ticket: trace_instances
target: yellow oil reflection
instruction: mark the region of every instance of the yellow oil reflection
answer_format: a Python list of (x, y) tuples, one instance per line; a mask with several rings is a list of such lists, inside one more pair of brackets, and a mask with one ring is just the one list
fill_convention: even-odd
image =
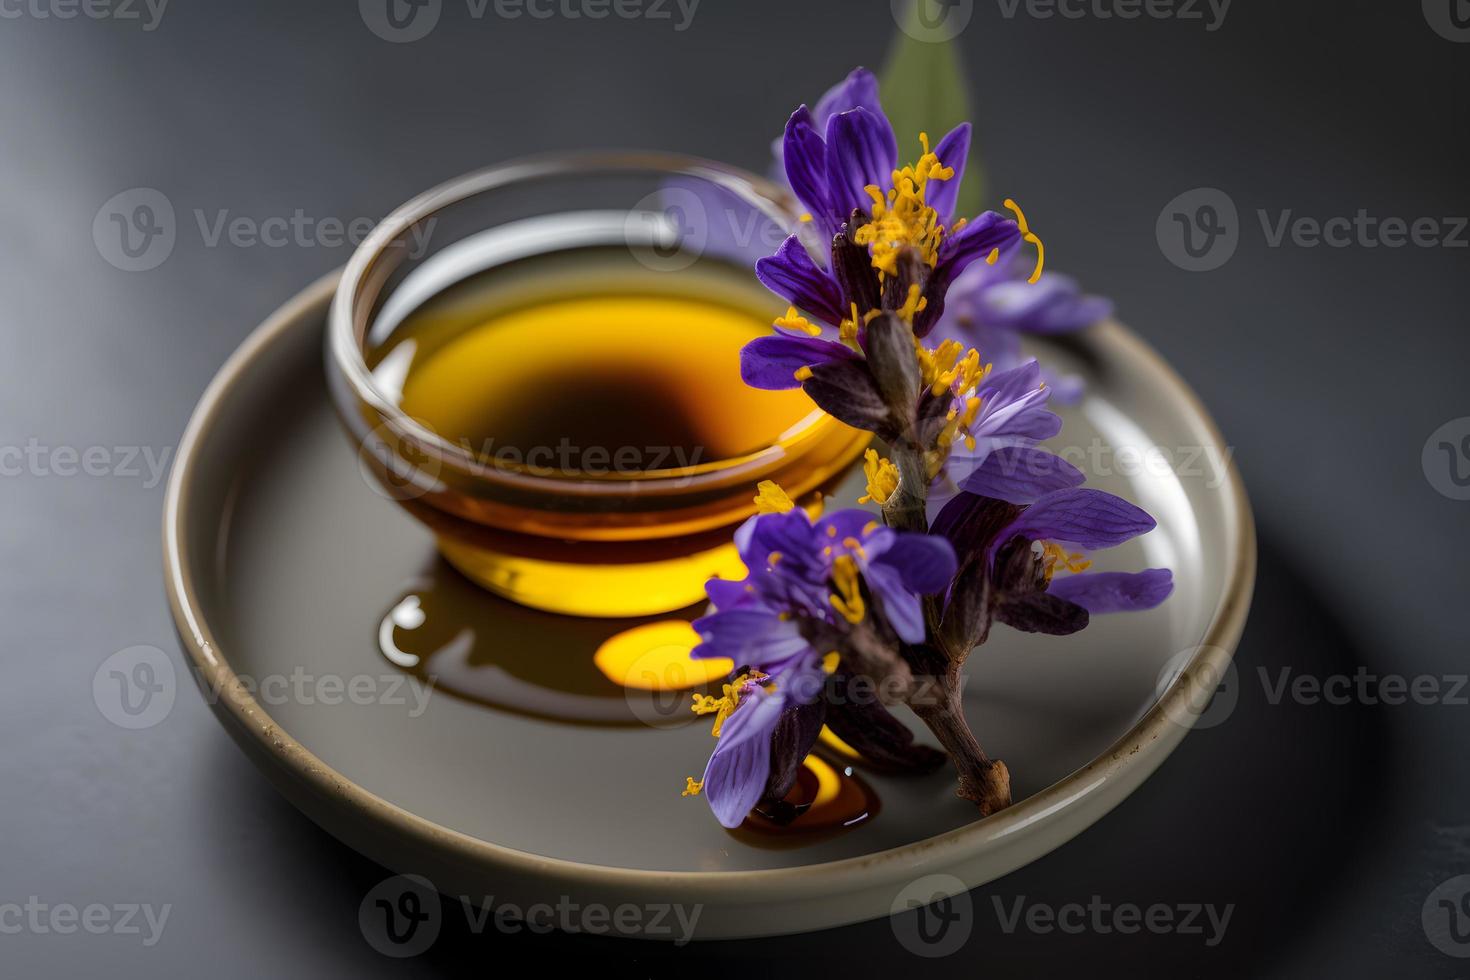
[(676, 691), (700, 687), (729, 674), (735, 666), (729, 659), (693, 660), (689, 654), (701, 640), (688, 621), (669, 620), (642, 625), (616, 634), (603, 643), (594, 654), (593, 663), (608, 679), (626, 688), (651, 691)]
[(814, 817), (819, 819), (823, 816), (822, 808), (836, 800), (841, 792), (842, 778), (832, 766), (815, 755), (808, 755), (804, 761), (804, 767), (816, 778), (816, 788), (811, 800), (808, 812)]
[(819, 738), (822, 744), (838, 754), (847, 758), (856, 760), (862, 758), (859, 753), (824, 725), (820, 732)]

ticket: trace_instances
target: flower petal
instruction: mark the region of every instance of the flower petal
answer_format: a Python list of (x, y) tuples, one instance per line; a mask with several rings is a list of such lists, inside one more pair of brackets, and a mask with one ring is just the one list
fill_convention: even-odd
[(746, 519), (737, 529), (733, 537), (738, 552), (743, 560), (749, 553), (748, 546), (762, 515), (758, 514)]
[(936, 211), (942, 223), (948, 225), (952, 220), (966, 166), (971, 139), (971, 125), (967, 122), (962, 123), (943, 137), (933, 151), (942, 165), (953, 169), (953, 175), (947, 180), (929, 182), (926, 186), (926, 203)]
[(864, 188), (872, 184), (884, 189), (890, 185), (897, 162), (897, 144), (891, 125), (881, 111), (858, 108), (834, 115), (829, 121), (826, 132), (829, 202), (835, 214), (844, 219), (856, 208), (867, 212), (873, 201)]
[(905, 587), (921, 595), (936, 594), (948, 587), (957, 567), (956, 555), (953, 547), (947, 539), (939, 535), (899, 532), (894, 535), (894, 540), (882, 554), (874, 559), (874, 564), (889, 566), (898, 573)]
[[(1089, 328), (1112, 314), (1112, 303), (1103, 297), (1082, 294), (1074, 280), (1058, 273), (1044, 272), (1034, 285), (1025, 281), (1030, 265), (1020, 260), (1022, 242), (1018, 239), (1012, 247), (1004, 250), (996, 263), (974, 261), (953, 281), (945, 299), (945, 314), (933, 329), (942, 338), (953, 339), (982, 351), (997, 371), (1011, 368), (1022, 362), (1020, 334), (1059, 334)], [(1044, 368), (1041, 375), (1051, 393), (1052, 404), (1077, 404), (1085, 386), (1079, 377), (1060, 375)]]
[(1062, 429), (1062, 420), (1046, 406), (1052, 392), (1042, 384), (1040, 367), (1034, 359), (1011, 369), (994, 373), (976, 389), (982, 400), (980, 413), (970, 430), (977, 440), (991, 447), (1035, 442), (1055, 436)]
[(836, 228), (831, 224), (834, 213), (828, 189), (826, 144), (821, 134), (815, 126), (810, 112), (804, 104), (796, 110), (788, 120), (781, 143), (782, 161), (789, 184), (800, 201), (822, 226), (828, 239), (835, 234)]
[(746, 695), (736, 709), (724, 722), (720, 738), (709, 760), (703, 779), (703, 792), (712, 810), (723, 827), (732, 828), (739, 825), (762, 796), (770, 771), (771, 737), (786, 701), (779, 693), (758, 689)]
[(893, 567), (875, 562), (866, 568), (864, 577), (871, 591), (880, 604), (883, 616), (902, 640), (912, 644), (922, 642), (925, 636), (925, 626), (921, 603), (918, 597), (906, 588), (899, 570)]
[(1151, 530), (1156, 526), (1155, 520), (1141, 509), (1117, 496), (1095, 489), (1076, 488), (1053, 492), (1042, 497), (997, 535), (990, 548), (992, 559), (998, 546), (1017, 536), (1022, 536), (1030, 540), (1050, 540), (1087, 549), (1112, 547)]
[(741, 351), (741, 377), (748, 386), (765, 390), (782, 390), (800, 387), (802, 383), (795, 378), (795, 372), (804, 367), (814, 367), (836, 361), (853, 361), (857, 359), (856, 353), (842, 344), (817, 338), (806, 338), (776, 335), (758, 338), (747, 344)]
[(768, 610), (738, 609), (717, 612), (694, 621), (693, 627), (704, 640), (689, 655), (694, 659), (728, 658), (738, 665), (749, 665), (770, 673), (768, 669), (810, 649), (793, 620), (782, 620), (777, 613)]
[(1051, 335), (1073, 332), (1093, 325), (1111, 315), (1113, 305), (1107, 298), (1083, 294), (1075, 280), (1063, 274), (1044, 272), (1034, 285), (1021, 278), (994, 283), (986, 287), (977, 307), (976, 314), (995, 325), (1022, 332)]
[(1055, 578), (1049, 586), (1048, 592), (1084, 608), (1091, 614), (1148, 610), (1160, 605), (1173, 591), (1172, 572), (1167, 569), (1148, 569), (1141, 572), (1102, 572), (1078, 574)]
[(754, 591), (748, 579), (730, 580), (712, 578), (707, 581), (705, 587), (708, 598), (717, 610), (726, 611), (749, 606), (756, 601)]
[(769, 289), (795, 306), (812, 314), (832, 327), (840, 324), (845, 315), (841, 290), (837, 282), (827, 273), (818, 267), (798, 237), (794, 235), (785, 239), (775, 254), (759, 259), (755, 265), (756, 277)]
[(1038, 361), (1033, 357), (1008, 369), (991, 373), (979, 386), (979, 393), (986, 398), (1008, 403), (1018, 400), (1027, 393), (1038, 388), (1041, 382), (1041, 369)]
[(825, 688), (827, 675), (814, 648), (810, 649), (807, 656), (794, 658), (774, 668), (770, 674), (770, 684), (785, 697), (787, 706), (809, 704), (821, 697)]
[(986, 257), (994, 250), (999, 250), (1002, 256), (1012, 253), (1021, 236), (1019, 228), (1015, 220), (1005, 217), (994, 211), (986, 211), (968, 222), (959, 231), (944, 239), (940, 248), (940, 266), (948, 265), (946, 284), (953, 281), (975, 258)]
[(1017, 504), (1031, 504), (1047, 493), (1079, 486), (1086, 480), (1084, 474), (1068, 462), (1053, 454), (1034, 447), (1014, 446), (1000, 448), (989, 453), (974, 471), (961, 478), (956, 474), (960, 487), (968, 492)]
[(937, 264), (925, 288), (926, 308), (914, 317), (915, 336), (924, 337), (941, 317), (950, 285), (975, 259), (985, 257), (997, 248), (1003, 252), (1021, 238), (1016, 222), (989, 210), (970, 221), (958, 232), (944, 239), (940, 246)]
[(798, 506), (787, 512), (760, 515), (747, 547), (740, 555), (749, 569), (765, 568), (772, 553), (780, 554), (777, 570), (785, 574), (794, 570), (813, 580), (825, 578), (825, 567), (818, 562), (816, 554), (819, 550), (809, 515)]
[[(1003, 449), (1032, 447), (1039, 442), (1057, 435), (1062, 429), (1062, 419), (1047, 406), (1052, 390), (1042, 386), (1035, 370), (1024, 365), (1016, 370), (1032, 375), (1036, 387), (1009, 393), (1004, 387), (990, 388), (983, 383), (976, 393), (981, 399), (980, 413), (969, 429), (974, 445), (960, 441), (953, 450), (946, 467), (952, 483), (962, 488), (965, 480), (987, 463), (993, 454)], [(1040, 468), (1045, 460), (1003, 459), (989, 464), (994, 468), (992, 475), (1005, 475), (999, 471), (1003, 465), (1010, 466), (1005, 472), (1014, 473), (1020, 466), (1029, 465)], [(996, 375), (1006, 382), (1007, 371)], [(1060, 484), (1049, 489), (1062, 489)]]
[(1017, 258), (1020, 254), (1022, 239), (1018, 236), (1008, 246), (1002, 247), (996, 262), (973, 263), (953, 279), (947, 299), (951, 307), (957, 310), (973, 314), (973, 307), (982, 302), (987, 292), (997, 284), (1026, 278), (1018, 273)]
[(1078, 375), (1061, 375), (1052, 370), (1043, 368), (1043, 379), (1051, 393), (1051, 400), (1059, 405), (1071, 406), (1079, 404), (1085, 391), (1085, 381)]
[(826, 92), (817, 103), (813, 115), (816, 126), (823, 128), (833, 115), (860, 107), (881, 113), (878, 79), (870, 70), (859, 66)]
[(841, 510), (829, 511), (813, 522), (817, 540), (820, 544), (825, 545), (833, 541), (840, 542), (849, 537), (860, 539), (865, 547), (871, 549), (873, 545), (871, 539), (862, 532), (869, 524), (880, 523), (879, 527), (872, 532), (873, 536), (892, 534), (880, 522), (878, 516), (872, 512), (858, 508), (846, 508)]
[(980, 552), (996, 540), (997, 533), (1013, 524), (1023, 512), (1017, 506), (996, 498), (983, 497), (972, 493), (961, 492), (945, 505), (931, 523), (930, 533), (943, 536), (950, 541), (957, 554), (969, 557)]

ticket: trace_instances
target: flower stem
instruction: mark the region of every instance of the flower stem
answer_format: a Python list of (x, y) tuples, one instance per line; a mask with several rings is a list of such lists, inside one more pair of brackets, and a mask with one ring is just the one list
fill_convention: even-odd
[[(989, 759), (968, 725), (962, 708), (960, 669), (969, 650), (953, 651), (933, 644), (907, 650), (916, 674), (927, 674), (929, 683), (920, 683), (911, 689), (908, 705), (934, 734), (953, 761), (959, 780), (957, 795), (974, 803), (984, 817), (1011, 805), (1010, 774), (1003, 761)], [(927, 498), (930, 479), (923, 449), (912, 439), (903, 439), (890, 446), (893, 461), (899, 471), (899, 483), (882, 507), (886, 524), (898, 530), (928, 533)], [(925, 603), (925, 617), (931, 644), (939, 643), (940, 598), (931, 596)]]
[(1011, 805), (1010, 776), (1004, 763), (987, 757), (968, 725), (962, 709), (958, 667), (954, 666), (941, 677), (934, 678), (938, 683), (927, 687), (928, 696), (914, 698), (909, 705), (935, 735), (948, 753), (956, 768), (959, 779), (958, 796), (976, 804), (982, 816), (988, 816)]
[(907, 442), (891, 446), (892, 459), (899, 471), (898, 485), (883, 506), (885, 521), (889, 526), (899, 530), (925, 533), (928, 529), (926, 509), (929, 478), (922, 451), (912, 443)]

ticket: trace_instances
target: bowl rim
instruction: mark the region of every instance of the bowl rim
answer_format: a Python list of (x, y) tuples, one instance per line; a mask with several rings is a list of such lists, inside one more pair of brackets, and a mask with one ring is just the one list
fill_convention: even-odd
[[(240, 680), (206, 620), (196, 589), (195, 560), (187, 541), (200, 448), (227, 397), (260, 354), (306, 317), (323, 315), (342, 272), (337, 269), (295, 295), (252, 332), (223, 365), (203, 393), (179, 443), (165, 493), (162, 530), (165, 589), (177, 630), (197, 678), (218, 696), (213, 702), (216, 714), (228, 714), (269, 756), (322, 797), (346, 806), (380, 830), (456, 861), (515, 874), (552, 875), (598, 887), (665, 890), (676, 886), (689, 895), (710, 895), (739, 882), (742, 902), (819, 896), (843, 889), (909, 881), (917, 867), (940, 861), (946, 866), (980, 856), (1024, 830), (1055, 824), (1066, 840), (1081, 830), (1060, 822), (1084, 800), (1129, 771), (1140, 784), (1192, 726), (1231, 659), (1249, 609), (1256, 568), (1256, 531), (1241, 477), (1231, 457), (1218, 491), (1225, 494), (1227, 520), (1234, 525), (1221, 597), (1192, 656), (1160, 698), (1131, 727), (1093, 761), (999, 813), (924, 840), (839, 860), (767, 869), (720, 871), (675, 871), (614, 867), (545, 856), (496, 844), (428, 820), (365, 789), (323, 761), (276, 723)], [(1193, 412), (1209, 438), (1227, 444), (1198, 397), (1154, 349), (1122, 325), (1110, 320), (1078, 335), (1083, 347), (1112, 348), (1133, 359)]]
[(440, 435), (406, 412), (383, 390), (367, 363), (359, 336), (359, 301), (364, 294), (377, 291), (406, 255), (396, 246), (411, 229), (449, 207), (520, 184), (578, 176), (651, 175), (702, 180), (747, 203), (781, 227), (809, 242), (811, 234), (800, 220), (802, 210), (791, 193), (769, 179), (733, 166), (696, 156), (662, 151), (620, 150), (578, 150), (530, 155), (492, 165), (444, 181), (404, 202), (382, 219), (356, 248), (339, 274), (328, 315), (325, 341), (329, 362), (356, 402), (381, 420), (373, 429), (385, 429), (454, 470), (479, 481), (510, 486), (526, 491), (587, 496), (615, 496), (719, 488), (767, 473), (808, 444), (844, 430), (841, 422), (815, 408), (795, 421), (768, 445), (742, 454), (683, 466), (613, 474), (571, 470), (542, 474), (535, 467), (489, 459)]

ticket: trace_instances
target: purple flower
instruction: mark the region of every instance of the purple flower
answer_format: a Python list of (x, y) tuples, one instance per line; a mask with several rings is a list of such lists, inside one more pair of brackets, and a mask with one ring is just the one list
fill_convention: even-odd
[[(794, 507), (751, 517), (736, 535), (736, 545), (749, 573), (741, 582), (712, 580), (706, 588), (715, 610), (693, 624), (703, 639), (692, 655), (696, 658), (728, 658), (739, 666), (721, 698), (696, 698), (695, 711), (716, 714), (714, 733), (720, 738), (700, 782), (690, 781), (689, 792), (703, 792), (722, 825), (736, 827), (761, 798), (782, 798), (818, 734), (825, 709), (820, 700), (827, 679), (822, 655), (835, 649), (841, 658), (844, 637), (862, 628), (912, 644), (924, 641), (925, 628), (920, 597), (947, 589), (955, 569), (954, 553), (946, 539), (897, 532), (876, 522), (869, 511), (843, 509), (813, 521), (804, 510)], [(764, 486), (761, 499), (786, 501)]]
[[(893, 458), (865, 454), (866, 502), (882, 506), (885, 525), (863, 510), (844, 510), (813, 520), (772, 483), (761, 484), (755, 516), (734, 537), (748, 575), (738, 582), (709, 582), (710, 612), (694, 624), (702, 639), (693, 656), (728, 659), (739, 665), (719, 697), (695, 696), (695, 712), (715, 715), (712, 734), (719, 738), (700, 782), (690, 778), (684, 795), (704, 793), (723, 826), (736, 827), (758, 803), (783, 800), (825, 724), (867, 761), (900, 772), (928, 771), (945, 756), (920, 744), (887, 706), (906, 703), (933, 732), (957, 768), (957, 793), (987, 815), (1011, 803), (1009, 770), (985, 756), (963, 718), (958, 669), (998, 620), (1020, 630), (1063, 635), (1085, 628), (1092, 614), (1154, 608), (1173, 591), (1169, 570), (1090, 573), (1084, 550), (1113, 547), (1155, 527), (1152, 517), (1117, 496), (1082, 488), (1083, 473), (1038, 445), (1061, 430), (1043, 367), (1020, 356), (1019, 334), (1074, 331), (1108, 314), (1107, 302), (1083, 295), (1069, 279), (1041, 274), (1042, 245), (1013, 201), (1014, 221), (988, 211), (972, 221), (954, 220), (955, 201), (971, 138), (967, 124), (954, 129), (932, 151), (926, 134), (918, 161), (899, 169), (898, 144), (871, 74), (859, 68), (810, 109), (801, 105), (789, 119), (778, 149), (788, 183), (807, 210), (805, 230), (755, 262), (757, 278), (790, 305), (770, 336), (753, 341), (742, 350), (741, 375), (754, 388), (801, 389), (830, 416), (881, 436)], [(896, 682), (878, 698), (849, 699), (844, 685), (860, 678)], [(1023, 284), (1016, 262), (1023, 241), (1035, 246), (1038, 264)], [(934, 347), (924, 340), (938, 325), (944, 334)]]
[(975, 396), (979, 402), (975, 419), (968, 428), (972, 436), (964, 448), (968, 456), (977, 460), (985, 458), (995, 449), (1009, 446), (1030, 445), (1058, 434), (1062, 426), (1061, 418), (1049, 409), (1050, 389), (1043, 383), (1039, 366), (1034, 359), (1006, 370), (993, 370), (975, 387)]
[(914, 337), (923, 338), (940, 318), (948, 285), (978, 258), (993, 258), (1020, 242), (1023, 232), (1017, 222), (990, 211), (970, 221), (951, 220), (969, 149), (970, 129), (965, 123), (949, 133), (931, 150), (925, 136), (919, 161), (900, 170), (897, 138), (879, 103), (876, 78), (861, 67), (822, 97), (814, 111), (802, 105), (789, 118), (780, 146), (787, 182), (808, 212), (824, 253), (818, 260), (799, 235), (790, 236), (775, 253), (756, 262), (757, 277), (792, 307), (776, 324), (777, 335), (752, 342), (742, 354), (742, 375), (751, 386), (770, 389), (804, 387), (824, 408), (828, 407), (809, 381), (829, 368), (838, 374), (837, 390), (867, 394), (857, 377), (870, 357), (869, 326), (876, 317), (895, 314)]
[[(769, 675), (758, 672), (742, 673), (726, 686), (723, 698), (695, 703), (700, 713), (718, 712), (714, 733), (718, 740), (700, 781), (689, 780), (686, 796), (702, 792), (719, 822), (727, 828), (735, 828), (764, 796), (783, 797), (789, 786), (778, 793), (770, 787), (775, 735), (784, 719), (816, 703), (825, 677), (819, 660), (800, 659)], [(797, 763), (807, 755), (821, 727), (819, 718), (809, 741), (793, 748)]]
[[(839, 232), (854, 208), (866, 211), (872, 203), (865, 187), (873, 185), (886, 189), (898, 161), (897, 138), (880, 104), (878, 81), (872, 72), (859, 66), (817, 100), (815, 108), (799, 107), (789, 120), (785, 132), (772, 143), (778, 173), (808, 209), (819, 229), (830, 238)], [(930, 189), (927, 201), (943, 223), (951, 220), (969, 150), (971, 127), (964, 123), (948, 133), (935, 148), (935, 156), (956, 175)], [(834, 125), (835, 118), (861, 110), (861, 114)], [(832, 155), (852, 157), (848, 162), (832, 160)], [(796, 161), (788, 155), (794, 143), (797, 147)]]
[(1106, 298), (1083, 294), (1076, 281), (1060, 273), (1044, 271), (1034, 284), (1027, 281), (1029, 272), (1018, 248), (1014, 247), (993, 263), (970, 267), (953, 284), (950, 298), (957, 308), (955, 312), (984, 326), (1013, 332), (1052, 335), (1074, 332), (1096, 324), (1111, 315), (1113, 306)]
[(1039, 450), (1028, 452), (1039, 442), (1057, 435), (1063, 423), (1048, 405), (1053, 390), (1043, 382), (1041, 369), (1033, 359), (1006, 370), (991, 370), (976, 387), (957, 428), (964, 435), (953, 443), (946, 466), (931, 488), (928, 511), (935, 515), (957, 492), (966, 491), (1019, 503), (1030, 503), (1041, 485), (1052, 489), (1050, 482), (1035, 483), (1036, 469), (1044, 469), (1067, 486), (1081, 484), (1083, 475), (1061, 459)]
[[(944, 614), (945, 629), (972, 642), (982, 642), (993, 619), (1024, 631), (1065, 635), (1086, 627), (1091, 614), (1152, 609), (1172, 593), (1172, 575), (1168, 569), (1149, 569), (1139, 572), (1086, 573), (1091, 563), (1078, 549), (1089, 551), (1116, 546), (1155, 528), (1155, 520), (1137, 506), (1103, 491), (1078, 487), (1080, 473), (1053, 456), (1051, 466), (1041, 466), (1041, 450), (1002, 450), (1030, 454), (1038, 473), (1021, 503), (965, 492), (953, 499), (934, 522), (933, 533), (945, 535), (967, 561), (957, 577)], [(1058, 576), (1063, 568), (1072, 574)]]
[[(937, 335), (980, 349), (999, 371), (1022, 363), (1021, 334), (1054, 335), (1069, 333), (1090, 327), (1112, 315), (1112, 302), (1102, 297), (1083, 294), (1075, 280), (1059, 273), (1045, 272), (1033, 283), (1027, 281), (1028, 272), (1016, 247), (993, 263), (972, 263), (951, 285), (944, 315), (936, 330)], [(1081, 380), (1071, 377), (1058, 377), (1043, 373), (1056, 398), (1064, 404), (1074, 403), (1081, 395)]]
[(919, 643), (925, 638), (919, 596), (945, 589), (956, 564), (949, 542), (934, 536), (896, 531), (881, 524), (871, 512), (859, 509), (839, 510), (814, 520), (800, 507), (758, 515), (747, 521), (735, 534), (736, 547), (749, 572), (741, 582), (712, 580), (706, 588), (716, 611), (693, 624), (705, 641), (692, 654), (697, 658), (722, 657), (769, 673), (793, 657), (812, 650), (803, 629), (816, 622), (841, 630), (865, 620), (870, 600), (876, 605), (875, 613), (906, 643)]
[[(1152, 530), (1157, 524), (1151, 516), (1126, 500), (1098, 490), (1073, 487), (1053, 491), (1038, 498), (998, 532), (987, 554), (993, 571), (992, 584), (996, 618), (1018, 629), (1045, 632), (1073, 632), (1065, 625), (1076, 622), (1085, 627), (1090, 613), (1149, 610), (1163, 602), (1173, 590), (1172, 575), (1168, 569), (1149, 569), (1134, 573), (1084, 573), (1091, 563), (1079, 553), (1067, 551), (1068, 546), (1091, 550), (1112, 547)], [(1054, 578), (1055, 571), (1062, 567), (1075, 574)]]

